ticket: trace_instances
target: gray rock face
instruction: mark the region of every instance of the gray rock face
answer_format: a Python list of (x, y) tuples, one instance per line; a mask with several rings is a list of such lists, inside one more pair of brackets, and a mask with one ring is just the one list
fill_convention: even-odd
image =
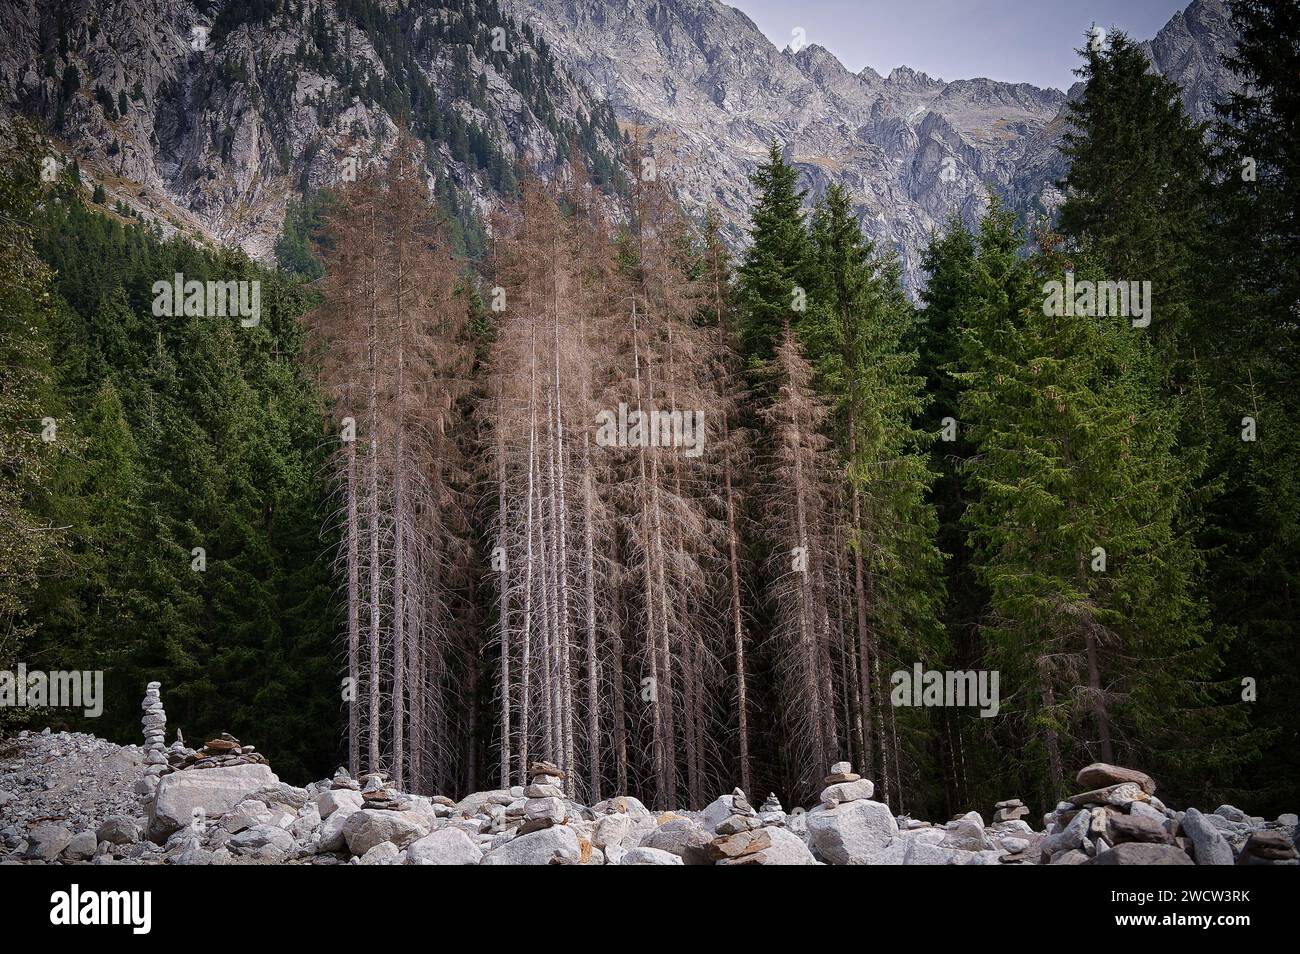
[(868, 800), (858, 800), (841, 804), (834, 808), (820, 807), (807, 814), (807, 825), (811, 847), (817, 856), (832, 864), (864, 864), (867, 858), (885, 847), (899, 832), (896, 820), (886, 805)]
[[(718, 205), (725, 235), (734, 248), (743, 246), (753, 192), (748, 178), (775, 138), (801, 173), (803, 185), (815, 195), (836, 181), (848, 188), (866, 232), (881, 245), (899, 250), (906, 282), (915, 289), (921, 282), (920, 255), (929, 234), (955, 212), (972, 225), (987, 205), (987, 183), (1014, 210), (1054, 210), (1061, 198), (1054, 184), (1065, 171), (1060, 152), (1066, 92), (980, 78), (944, 81), (901, 66), (883, 77), (870, 68), (852, 74), (811, 35), (804, 49), (779, 51), (745, 14), (715, 0), (508, 0), (508, 4), (532, 22), (580, 79), (609, 98), (620, 121), (642, 134), (658, 165), (673, 182), (685, 207), (697, 213)], [(1216, 58), (1232, 37), (1221, 0), (1196, 0), (1186, 12), (1175, 16), (1147, 48), (1156, 67), (1182, 85), (1192, 114), (1202, 116), (1229, 81)], [(869, 30), (867, 22), (845, 27)]]
[(1208, 821), (1206, 816), (1195, 808), (1189, 808), (1181, 820), (1181, 832), (1191, 841), (1196, 864), (1201, 865), (1232, 865), (1234, 861), (1234, 853), (1226, 838), (1217, 828)]
[(412, 843), (407, 850), (406, 865), (476, 865), (480, 863), (484, 853), (465, 832), (455, 828), (444, 828), (436, 830)]
[[(372, 5), (395, 38), (382, 55), (337, 0), (322, 0), (304, 9), (264, 18), (201, 0), (129, 0), (79, 3), (64, 16), (45, 0), (14, 0), (6, 5), (0, 40), (0, 111), (31, 113), (56, 129), (94, 180), (109, 175), (110, 202), (123, 201), (171, 235), (179, 232), (237, 246), (262, 261), (271, 259), (288, 201), (302, 187), (337, 185), (349, 175), (349, 158), (364, 168), (374, 150), (387, 157), (394, 143), (395, 119), (370, 95), (354, 98), (348, 90), (347, 72), (391, 78), (394, 54), (419, 66), (418, 88), (439, 109), (486, 131), (508, 168), (527, 157), (545, 177), (554, 173), (565, 126), (590, 125), (606, 165), (618, 155), (617, 132), (607, 108), (521, 31), (510, 27), (505, 36), (509, 65), (449, 39), (419, 41), (430, 17), (398, 18), (391, 2)], [(484, 212), (495, 196), (492, 176), (468, 151), (444, 141), (434, 147), (428, 174), (453, 181)], [(79, 71), (80, 88), (60, 109), (60, 75), (46, 76), (43, 50), (65, 21), (70, 65)], [(484, 74), (473, 101), (457, 77), (457, 60), (464, 58), (471, 76)], [(471, 12), (456, 15), (445, 8), (432, 16), (459, 17), (466, 34), (484, 29)], [(333, 52), (323, 52), (319, 33), (306, 18), (317, 11)], [(534, 88), (512, 86), (523, 56)], [(114, 105), (109, 111), (93, 98), (97, 85), (107, 91)], [(191, 32), (205, 30), (206, 42), (197, 49)], [(117, 188), (117, 176), (144, 187)], [(124, 94), (125, 113), (118, 114), (119, 93)]]
[(162, 843), (175, 831), (193, 822), (197, 810), (206, 819), (215, 820), (232, 809), (247, 796), (265, 786), (279, 781), (268, 765), (247, 764), (211, 769), (174, 772), (161, 778), (149, 808), (148, 833), (152, 840)]

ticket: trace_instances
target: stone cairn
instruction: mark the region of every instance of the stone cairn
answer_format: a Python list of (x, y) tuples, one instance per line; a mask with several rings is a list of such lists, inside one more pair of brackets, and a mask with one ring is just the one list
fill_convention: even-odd
[(760, 818), (767, 824), (785, 824), (785, 815), (783, 807), (775, 793), (770, 793), (759, 809)]
[(844, 803), (871, 798), (874, 792), (874, 783), (852, 772), (851, 762), (841, 761), (832, 765), (830, 773), (824, 780), (825, 787), (821, 794), (821, 801), (826, 808), (833, 809)]
[(519, 836), (564, 823), (568, 814), (563, 790), (564, 774), (558, 766), (548, 761), (533, 761), (529, 767), (529, 784), (525, 789), (524, 820), (518, 831)]
[(1020, 798), (1014, 798), (996, 803), (993, 819), (994, 824), (1008, 823), (1022, 819), (1029, 814), (1029, 810)]
[(169, 762), (165, 753), (166, 715), (160, 696), (160, 682), (149, 682), (142, 704), (143, 715), (141, 720), (144, 739), (145, 773), (148, 777), (163, 774)]
[[(731, 796), (731, 813), (716, 826), (716, 836), (708, 846), (709, 856), (719, 865), (763, 864), (766, 859), (764, 851), (772, 846), (771, 836), (765, 831), (766, 823), (750, 804), (742, 789), (736, 787)], [(770, 795), (764, 807), (775, 800), (775, 795)]]
[(196, 751), (189, 750), (180, 745), (174, 745), (169, 752), (169, 766), (172, 771), (208, 769), (248, 764), (269, 764), (267, 759), (251, 745), (244, 744), (232, 735), (222, 732), (218, 738), (209, 741), (200, 749)]
[(1156, 783), (1150, 776), (1140, 771), (1102, 763), (1094, 763), (1079, 771), (1076, 783), (1089, 789), (1061, 802), (1043, 818), (1049, 835), (1038, 845), (1043, 864), (1076, 864), (1085, 862), (1123, 843), (1134, 842), (1154, 847), (1142, 850), (1152, 853), (1145, 863), (1190, 863), (1174, 836), (1175, 826), (1168, 821), (1174, 816), (1155, 796)]

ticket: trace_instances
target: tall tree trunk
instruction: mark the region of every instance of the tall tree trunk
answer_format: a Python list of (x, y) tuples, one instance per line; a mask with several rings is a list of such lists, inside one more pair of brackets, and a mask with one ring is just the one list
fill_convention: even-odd
[(511, 736), (511, 703), (509, 586), (510, 582), (507, 534), (506, 464), (503, 397), (498, 395), (496, 429), (498, 460), (498, 523), (497, 546), (493, 561), (499, 560), (498, 577), (499, 651), (499, 734), (500, 744), (499, 775), (501, 788), (510, 788)]
[(596, 633), (597, 627), (595, 593), (594, 544), (594, 496), (589, 434), (583, 434), (584, 537), (586, 643), (587, 715), (589, 800), (592, 805), (601, 801), (600, 789), (601, 775), (600, 753), (601, 749), (597, 647)]
[(357, 461), (355, 432), (347, 443), (346, 558), (347, 588), (347, 631), (348, 677), (351, 682), (348, 707), (348, 771), (355, 777), (360, 772), (360, 701), (358, 697), (360, 690), (360, 625), (359, 621), (360, 603)]

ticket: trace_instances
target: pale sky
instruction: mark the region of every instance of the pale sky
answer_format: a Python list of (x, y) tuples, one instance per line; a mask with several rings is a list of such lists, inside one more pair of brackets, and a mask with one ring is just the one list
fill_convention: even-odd
[(1023, 82), (1065, 90), (1077, 79), (1070, 73), (1080, 60), (1073, 51), (1083, 45), (1085, 32), (1093, 25), (1122, 29), (1137, 40), (1151, 39), (1173, 14), (1185, 8), (1191, 0), (722, 0), (746, 13), (779, 49), (790, 45), (793, 29), (803, 27), (807, 41), (828, 48), (854, 73), (869, 65), (883, 76), (896, 66), (905, 65), (945, 80), (984, 77), (1007, 82)]

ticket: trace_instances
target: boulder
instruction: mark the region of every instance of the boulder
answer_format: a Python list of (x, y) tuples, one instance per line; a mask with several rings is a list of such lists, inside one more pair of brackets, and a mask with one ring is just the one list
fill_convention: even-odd
[(129, 845), (138, 842), (141, 836), (140, 825), (133, 818), (123, 815), (112, 815), (105, 819), (97, 829), (96, 836), (98, 842), (106, 842), (112, 845)]
[(593, 844), (603, 849), (611, 845), (621, 845), (628, 836), (634, 829), (633, 819), (625, 814), (612, 814), (600, 818), (595, 825), (592, 837)]
[(708, 831), (687, 818), (673, 818), (658, 826), (641, 841), (642, 846), (660, 849), (679, 856), (685, 864), (704, 865), (712, 863), (711, 846), (713, 840)]
[(1092, 789), (1098, 789), (1128, 782), (1137, 783), (1146, 794), (1154, 794), (1156, 790), (1156, 782), (1148, 775), (1140, 771), (1099, 762), (1086, 766), (1077, 773), (1076, 780), (1079, 785)]
[(294, 838), (284, 829), (274, 825), (259, 824), (233, 834), (226, 843), (228, 847), (240, 853), (254, 853), (263, 848), (269, 846), (287, 854), (294, 849)]
[(1283, 832), (1275, 830), (1260, 830), (1252, 833), (1244, 843), (1237, 863), (1244, 865), (1297, 865), (1297, 852), (1291, 840)]
[(1127, 842), (1098, 853), (1095, 857), (1081, 863), (1089, 865), (1192, 865), (1192, 861), (1185, 852), (1175, 846), (1136, 842)]
[(596, 815), (625, 814), (639, 818), (649, 817), (653, 814), (636, 798), (629, 796), (617, 796), (598, 803), (593, 808)]
[(350, 805), (343, 805), (332, 812), (328, 818), (323, 821), (319, 830), (318, 843), (322, 851), (333, 852), (342, 850), (345, 846), (344, 828), (348, 819), (353, 814), (361, 810)]
[(1170, 842), (1171, 838), (1162, 823), (1148, 817), (1133, 815), (1111, 815), (1107, 817), (1106, 838), (1112, 845), (1129, 842), (1144, 842), (1162, 844)]
[(317, 797), (317, 807), (322, 819), (326, 819), (338, 809), (346, 807), (354, 811), (363, 807), (363, 799), (360, 792), (345, 788), (327, 790)]
[(355, 855), (363, 855), (377, 844), (388, 842), (403, 846), (428, 832), (428, 823), (421, 824), (422, 818), (409, 813), (372, 809), (362, 809), (349, 815), (343, 826), (342, 832), (349, 851)]
[(983, 827), (969, 819), (963, 818), (951, 824), (941, 842), (942, 847), (973, 852), (983, 850), (988, 847)]
[(1234, 853), (1226, 838), (1205, 815), (1195, 808), (1189, 808), (1181, 820), (1180, 831), (1192, 844), (1192, 853), (1197, 865), (1234, 865)]
[(27, 834), (27, 843), (26, 858), (52, 862), (68, 847), (72, 840), (72, 833), (62, 826), (46, 822)]
[(1071, 796), (1070, 800), (1073, 805), (1079, 807), (1087, 805), (1111, 805), (1117, 807), (1125, 807), (1135, 801), (1147, 801), (1150, 797), (1137, 782), (1124, 782)]
[(896, 820), (886, 805), (865, 798), (841, 804), (833, 808), (819, 807), (807, 814), (807, 826), (811, 847), (816, 856), (831, 864), (864, 864), (867, 858), (886, 846), (899, 832)]
[(453, 806), (458, 813), (470, 816), (485, 812), (488, 805), (495, 804), (507, 806), (516, 800), (508, 789), (472, 793)]
[(874, 784), (869, 780), (860, 778), (855, 781), (842, 782), (829, 785), (821, 792), (821, 801), (827, 808), (833, 808), (840, 804), (859, 800), (870, 799), (874, 792)]
[(1227, 820), (1234, 823), (1244, 823), (1248, 822), (1248, 817), (1245, 812), (1231, 805), (1221, 805), (1215, 810), (1214, 814)]
[(381, 842), (368, 849), (362, 856), (357, 859), (357, 863), (361, 865), (392, 865), (401, 864), (403, 859), (399, 848), (391, 842)]
[(1075, 865), (1089, 863), (1091, 860), (1086, 852), (1080, 849), (1073, 849), (1061, 852), (1052, 856), (1050, 864), (1055, 865)]
[(726, 819), (736, 813), (733, 795), (723, 795), (716, 799), (705, 808), (699, 817), (700, 825), (710, 832), (716, 832), (718, 826)]
[(278, 782), (254, 792), (250, 797), (262, 802), (273, 809), (277, 808), (291, 815), (296, 814), (307, 802), (309, 795), (307, 789), (293, 786), (283, 782)]
[(630, 849), (623, 853), (619, 861), (619, 865), (683, 865), (683, 860), (680, 856), (664, 850), (642, 846)]
[(1091, 814), (1087, 812), (1078, 812), (1063, 829), (1045, 838), (1040, 844), (1040, 850), (1044, 861), (1049, 861), (1051, 857), (1058, 853), (1082, 848), (1091, 824)]
[(436, 830), (412, 843), (407, 850), (406, 865), (478, 865), (482, 859), (483, 853), (473, 839), (463, 831), (450, 827)]
[(767, 846), (756, 852), (737, 860), (741, 863), (770, 866), (785, 865), (817, 865), (817, 861), (802, 839), (783, 828), (775, 827), (768, 827), (762, 830), (770, 842)]
[(63, 858), (70, 861), (86, 861), (93, 857), (96, 851), (97, 843), (95, 832), (87, 830), (74, 835), (68, 845), (63, 852)]
[(557, 825), (511, 839), (487, 852), (480, 863), (486, 865), (524, 865), (579, 864), (582, 860), (582, 851), (576, 832), (569, 826)]
[(278, 783), (278, 779), (266, 764), (244, 764), (203, 770), (176, 771), (161, 777), (148, 810), (148, 836), (160, 845), (174, 832), (191, 823), (199, 812), (203, 818), (216, 819), (230, 811), (246, 797), (268, 785)]

